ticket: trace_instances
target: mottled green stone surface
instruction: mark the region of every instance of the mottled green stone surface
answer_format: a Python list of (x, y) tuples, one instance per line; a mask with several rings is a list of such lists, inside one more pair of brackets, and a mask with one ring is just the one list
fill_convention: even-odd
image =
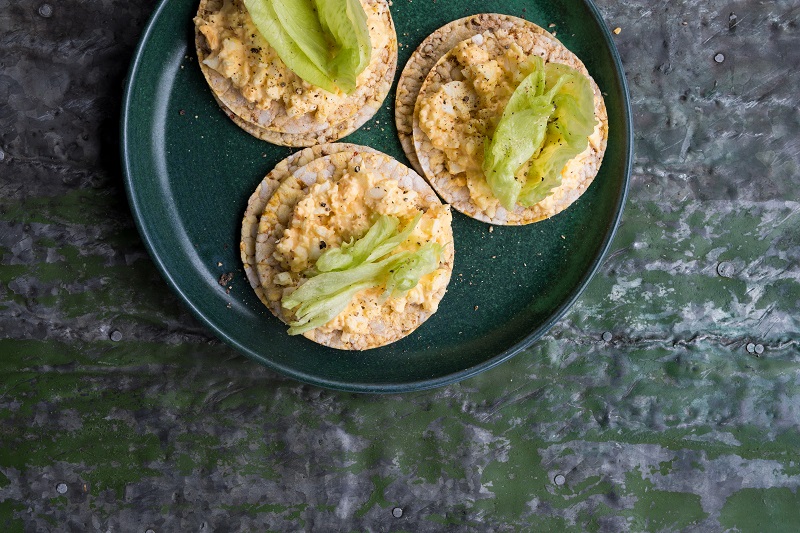
[[(122, 82), (134, 45), (155, 3), (103, 0), (44, 3), (0, 1), (0, 447), (0, 528), (4, 531), (542, 531), (796, 531), (800, 525), (800, 255), (799, 153), (800, 7), (789, 1), (598, 2), (609, 26), (622, 28), (616, 37), (628, 74), (635, 114), (636, 163), (623, 223), (604, 265), (572, 310), (536, 345), (503, 365), (457, 385), (408, 395), (366, 396), (334, 392), (303, 385), (265, 370), (211, 337), (169, 292), (143, 248), (125, 200), (116, 145)], [(413, 9), (408, 0), (396, 0), (393, 9)]]

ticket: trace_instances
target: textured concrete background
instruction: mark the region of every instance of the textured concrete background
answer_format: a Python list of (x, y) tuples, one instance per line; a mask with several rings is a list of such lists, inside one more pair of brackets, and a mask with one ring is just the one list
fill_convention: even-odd
[(143, 248), (126, 203), (118, 161), (117, 134), (123, 75), (154, 1), (0, 1), (0, 530), (25, 531), (490, 531), (797, 531), (800, 523), (800, 211), (798, 200), (800, 152), (800, 6), (794, 1), (648, 0), (598, 2), (609, 26), (622, 28), (616, 39), (627, 69), (635, 115), (636, 159), (628, 205), (610, 255), (578, 303), (543, 340), (508, 363), (465, 382), (437, 390), (399, 396), (365, 397), (308, 387), (265, 370), (211, 337), (169, 293)]

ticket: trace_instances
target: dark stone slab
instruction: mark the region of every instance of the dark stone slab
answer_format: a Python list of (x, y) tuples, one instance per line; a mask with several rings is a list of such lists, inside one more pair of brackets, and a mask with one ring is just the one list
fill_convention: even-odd
[(432, 391), (399, 396), (364, 397), (309, 387), (270, 372), (241, 357), (202, 328), (167, 289), (144, 250), (127, 207), (118, 160), (117, 129), (123, 79), (136, 41), (155, 3), (102, 0), (51, 2), (0, 2), (0, 346), (0, 527), (14, 531), (218, 531), (285, 530), (440, 531), (593, 530), (790, 531), (798, 523), (800, 468), (795, 452), (800, 443), (800, 202), (800, 119), (796, 89), (800, 81), (800, 7), (789, 1), (598, 2), (624, 58), (635, 113), (636, 165), (623, 224), (600, 273), (568, 315), (540, 342), (510, 362), (463, 383)]

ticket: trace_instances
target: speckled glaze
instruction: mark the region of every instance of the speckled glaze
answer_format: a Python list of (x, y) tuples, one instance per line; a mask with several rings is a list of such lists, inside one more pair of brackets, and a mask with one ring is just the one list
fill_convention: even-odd
[[(570, 21), (577, 37), (565, 36), (564, 43), (581, 56), (605, 95), (610, 130), (607, 154), (593, 186), (563, 214), (529, 227), (496, 227), (490, 233), (488, 226), (456, 213), (453, 222), (456, 257), (451, 284), (437, 311), (423, 326), (401, 341), (363, 353), (349, 353), (319, 346), (286, 334), (286, 327), (266, 312), (241, 275), (223, 287), (217, 282), (236, 260), (238, 227), (251, 190), (286, 153), (285, 149), (243, 136), (217, 108), (200, 73), (185, 31), (192, 14), (193, 1), (162, 2), (146, 29), (131, 68), (122, 117), (122, 152), (129, 198), (140, 231), (156, 263), (169, 284), (211, 330), (251, 358), (305, 382), (343, 390), (366, 392), (397, 392), (430, 388), (464, 379), (504, 361), (541, 336), (567, 309), (589, 280), (609, 243), (622, 209), (630, 171), (632, 136), (626, 86), (608, 32), (588, 5), (572, 0), (534, 4), (529, 15), (544, 25), (546, 20)], [(405, 161), (387, 104), (372, 123), (345, 139), (349, 142), (366, 145)], [(397, 27), (406, 27), (407, 39), (422, 40), (429, 32), (428, 24), (445, 24), (456, 9), (424, 4), (414, 9), (393, 7)], [(458, 5), (460, 9), (480, 10), (480, 3)], [(407, 46), (400, 55), (403, 60), (411, 53)]]
[[(23, 0), (3, 3), (0, 22), (0, 60), (0, 432), (0, 530), (5, 531), (102, 531), (337, 531), (794, 532), (800, 514), (800, 266), (800, 120), (796, 104), (800, 75), (800, 15), (794, 1), (646, 0), (597, 2), (624, 59), (633, 101), (636, 148), (630, 191), (620, 228), (601, 267), (575, 304), (537, 343), (503, 364), (455, 385), (400, 395), (357, 395), (304, 385), (248, 360), (208, 331), (167, 287), (140, 239), (126, 200), (119, 162), (117, 129), (124, 74), (154, 3), (113, 0), (48, 2)], [(402, 54), (409, 55), (420, 34), (437, 26), (418, 19), (419, 34), (410, 25), (398, 26)], [(236, 262), (212, 267), (212, 276), (234, 271), (232, 298), (249, 290)], [(390, 110), (366, 126), (392, 137)], [(393, 9), (414, 12), (420, 1), (395, 0)], [(500, 1), (483, 3), (487, 10), (500, 8)]]

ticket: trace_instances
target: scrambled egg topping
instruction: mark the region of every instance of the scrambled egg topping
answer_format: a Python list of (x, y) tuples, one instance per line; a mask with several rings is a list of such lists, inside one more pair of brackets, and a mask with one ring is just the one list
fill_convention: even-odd
[[(482, 169), (485, 137), (493, 133), (513, 92), (526, 76), (527, 70), (520, 67), (529, 56), (514, 42), (509, 47), (501, 46), (493, 32), (472, 36), (458, 45), (449, 53), (458, 65), (450, 74), (453, 81), (444, 84), (434, 91), (421, 97), (419, 111), (419, 126), (436, 148), (444, 153), (447, 169), (455, 178), (455, 186), (468, 187), (472, 201), (492, 218), (500, 204), (488, 186)], [(528, 165), (524, 165), (516, 174), (521, 178), (527, 173)]]
[[(264, 37), (260, 34), (241, 0), (223, 0), (220, 10), (209, 14), (205, 18), (195, 17), (194, 22), (207, 41), (210, 53), (203, 63), (230, 80), (232, 84), (250, 102), (260, 109), (269, 109), (272, 102), (281, 101), (285, 106), (288, 116), (293, 117), (311, 113), (319, 122), (326, 121), (337, 110), (348, 96), (343, 92), (331, 93), (307, 83), (291, 71), (283, 62)], [(367, 15), (374, 58), (379, 56), (378, 50), (388, 46), (389, 33), (376, 5), (362, 4)], [(357, 78), (357, 85), (370, 75), (368, 66)]]
[[(312, 186), (308, 195), (296, 205), (291, 223), (276, 246), (274, 256), (291, 276), (284, 278), (287, 286), (302, 278), (302, 272), (312, 266), (325, 248), (340, 246), (343, 241), (360, 238), (366, 233), (375, 217), (383, 214), (398, 217), (402, 228), (411, 221), (424, 203), (416, 191), (402, 188), (398, 181), (367, 170), (347, 173), (335, 183), (326, 181)], [(445, 288), (449, 277), (446, 269), (440, 268), (421, 278), (419, 283), (404, 296), (378, 302), (384, 287), (369, 289), (357, 293), (346, 309), (330, 322), (320, 328), (323, 332), (342, 331), (342, 342), (348, 342), (351, 335), (359, 334), (382, 333), (384, 328), (401, 329), (409, 317), (402, 316), (408, 304), (417, 305), (427, 312), (435, 312), (438, 306), (437, 292)], [(408, 239), (396, 249), (414, 251), (428, 242), (436, 242), (444, 246), (448, 244), (448, 232), (451, 222), (450, 206), (437, 204), (427, 209)]]

